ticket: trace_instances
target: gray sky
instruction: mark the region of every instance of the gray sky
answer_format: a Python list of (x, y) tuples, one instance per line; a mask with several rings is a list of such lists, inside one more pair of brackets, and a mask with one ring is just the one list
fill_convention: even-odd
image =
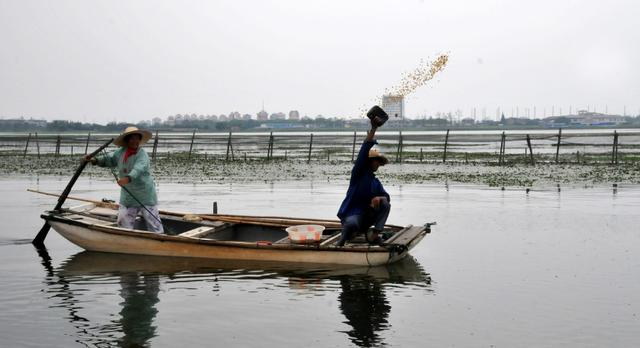
[(545, 1), (129, 1), (50, 1), (0, 0), (0, 117), (28, 116), (100, 122), (141, 120), (181, 113), (218, 114), (236, 111), (255, 115), (264, 100), (267, 112), (298, 110), (304, 115), (355, 117), (389, 86), (398, 83), (403, 73), (416, 67), (421, 58), (435, 58), (441, 51), (450, 53), (449, 65), (438, 78), (409, 97), (405, 106), (410, 116), (461, 109), (467, 115), (474, 106), (480, 119), (482, 107), (492, 119), (500, 106), (508, 117), (514, 107), (536, 109), (539, 118), (546, 109), (586, 107), (622, 114), (624, 104), (629, 115), (640, 111), (640, 4), (636, 1)]

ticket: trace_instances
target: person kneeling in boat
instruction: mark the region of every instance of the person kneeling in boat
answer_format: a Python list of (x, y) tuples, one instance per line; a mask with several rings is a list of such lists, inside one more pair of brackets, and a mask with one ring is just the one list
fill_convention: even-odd
[[(351, 174), (349, 187), (337, 215), (340, 219), (342, 226), (341, 238), (336, 245), (342, 246), (359, 232), (364, 233), (367, 241), (372, 244), (380, 244), (382, 240), (380, 234), (383, 230), (390, 211), (390, 197), (379, 180), (375, 177), (375, 173), (379, 167), (387, 164), (389, 160), (373, 147), (377, 142), (374, 138), (378, 122), (374, 119), (371, 123), (371, 128), (365, 140), (360, 149)], [(373, 229), (369, 232), (369, 227), (373, 225)]]
[(117, 184), (122, 187), (121, 189), (117, 222), (119, 227), (130, 229), (134, 228), (136, 217), (141, 214), (149, 231), (160, 233), (164, 232), (157, 205), (157, 197), (155, 185), (151, 173), (149, 155), (140, 147), (152, 137), (151, 132), (133, 127), (128, 127), (113, 143), (120, 147), (115, 152), (89, 159), (85, 155), (85, 160), (102, 167), (117, 168)]

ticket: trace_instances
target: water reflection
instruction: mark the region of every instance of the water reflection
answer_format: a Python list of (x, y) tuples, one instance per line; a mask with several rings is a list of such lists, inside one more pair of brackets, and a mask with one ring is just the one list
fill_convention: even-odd
[[(269, 279), (285, 279), (288, 288), (298, 292), (338, 291), (339, 308), (350, 328), (344, 332), (351, 343), (361, 347), (385, 346), (382, 333), (390, 328), (389, 317), (391, 306), (387, 297), (389, 291), (397, 291), (407, 287), (416, 287), (431, 292), (431, 278), (411, 256), (391, 266), (367, 268), (327, 268), (327, 266), (309, 266), (293, 268), (290, 264), (265, 263), (124, 255), (90, 252), (81, 252), (70, 257), (57, 268), (52, 267), (51, 259), (44, 249), (39, 251), (46, 274), (47, 291), (55, 303), (53, 307), (65, 308), (69, 314), (66, 318), (75, 327), (78, 342), (85, 345), (117, 345), (125, 347), (141, 347), (150, 345), (150, 341), (162, 329), (157, 327), (156, 318), (158, 310), (160, 287), (179, 279), (181, 283), (188, 282), (197, 283), (195, 289), (206, 282), (215, 282), (215, 287), (224, 286), (223, 282), (251, 279), (262, 284)], [(104, 287), (118, 284), (119, 288), (118, 295), (123, 298), (117, 314), (101, 314), (113, 318), (105, 324), (96, 324), (97, 320), (79, 314), (95, 300), (90, 295), (104, 291)]]
[(158, 275), (141, 275), (133, 273), (123, 274), (120, 278), (120, 283), (121, 287), (120, 294), (124, 301), (121, 303), (122, 309), (120, 313), (121, 318), (119, 322), (122, 329), (123, 335), (119, 345), (126, 347), (140, 347), (145, 346), (148, 341), (155, 336), (156, 327), (152, 324), (158, 311), (155, 306), (158, 301), (159, 286), (160, 284)]

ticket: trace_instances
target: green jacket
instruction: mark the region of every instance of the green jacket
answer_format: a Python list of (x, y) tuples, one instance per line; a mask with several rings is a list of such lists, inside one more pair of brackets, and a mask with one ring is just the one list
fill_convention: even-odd
[[(153, 206), (157, 205), (157, 197), (155, 184), (151, 175), (149, 155), (140, 147), (136, 154), (128, 157), (126, 164), (123, 160), (126, 148), (122, 147), (112, 153), (96, 157), (97, 165), (104, 167), (116, 168), (118, 177), (121, 178), (127, 176), (131, 179), (131, 182), (125, 186), (144, 206)], [(123, 189), (121, 189), (120, 199), (119, 203), (126, 207), (140, 207), (140, 204)]]

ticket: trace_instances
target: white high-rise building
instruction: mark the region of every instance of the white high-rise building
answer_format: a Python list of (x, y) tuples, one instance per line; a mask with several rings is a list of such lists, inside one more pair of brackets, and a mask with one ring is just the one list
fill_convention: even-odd
[(289, 120), (299, 120), (300, 118), (299, 112), (296, 110), (291, 110), (289, 113)]
[(402, 119), (404, 116), (404, 96), (384, 95), (382, 98), (382, 103), (381, 108), (387, 113), (391, 119), (397, 118)]

